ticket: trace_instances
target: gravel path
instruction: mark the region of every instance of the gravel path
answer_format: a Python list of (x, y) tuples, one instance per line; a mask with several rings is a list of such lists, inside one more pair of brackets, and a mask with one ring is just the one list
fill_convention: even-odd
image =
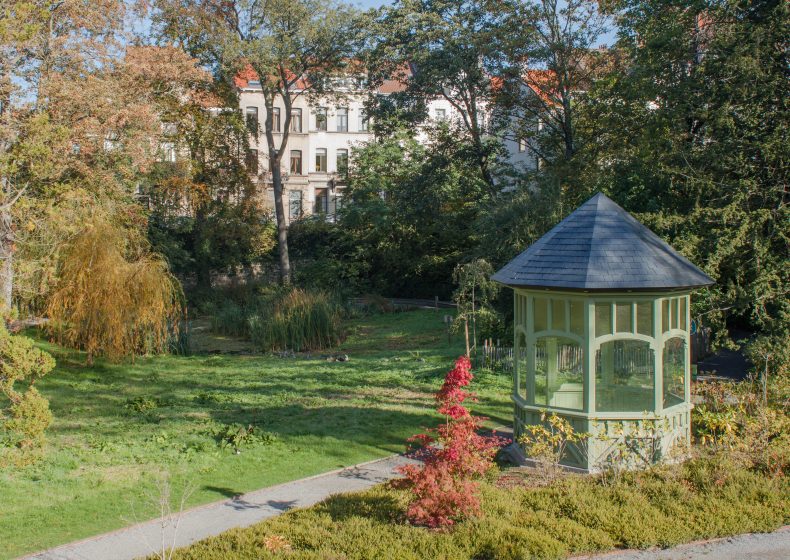
[(790, 560), (790, 526), (786, 526), (776, 532), (763, 534), (746, 534), (727, 538), (688, 544), (664, 550), (632, 551), (623, 551), (589, 556), (577, 556), (573, 560), (745, 560)]

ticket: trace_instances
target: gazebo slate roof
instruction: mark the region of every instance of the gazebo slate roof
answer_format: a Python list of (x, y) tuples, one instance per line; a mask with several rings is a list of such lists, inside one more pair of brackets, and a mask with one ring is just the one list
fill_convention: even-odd
[(512, 287), (528, 287), (591, 291), (667, 291), (711, 285), (714, 281), (650, 230), (602, 193), (598, 193), (578, 208), (535, 243), (492, 276), (493, 280)]

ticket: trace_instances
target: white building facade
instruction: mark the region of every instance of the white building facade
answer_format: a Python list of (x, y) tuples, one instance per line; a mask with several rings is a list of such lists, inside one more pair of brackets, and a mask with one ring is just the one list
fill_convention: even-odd
[[(288, 221), (315, 214), (323, 215), (329, 220), (333, 220), (337, 211), (342, 205), (349, 165), (355, 148), (374, 139), (369, 120), (365, 112), (366, 91), (360, 87), (354, 87), (356, 80), (343, 80), (336, 95), (315, 99), (300, 94), (293, 103), (289, 139), (281, 160), (284, 188), (284, 199)], [(264, 98), (258, 81), (237, 78), (236, 82), (239, 92), (239, 103), (250, 131), (250, 151), (247, 158), (248, 169), (263, 189), (265, 207), (274, 209), (274, 198), (264, 126), (266, 116)], [(431, 120), (454, 120), (462, 117), (446, 98), (431, 100), (427, 108)], [(518, 166), (530, 165), (531, 159), (519, 142), (505, 138), (504, 142), (511, 163)], [(285, 109), (281, 100), (276, 100), (272, 115), (275, 144), (279, 146), (282, 140)], [(396, 80), (387, 80), (378, 89), (378, 95), (387, 95), (404, 89), (404, 85)], [(420, 131), (416, 137), (421, 141), (427, 140), (427, 135)]]

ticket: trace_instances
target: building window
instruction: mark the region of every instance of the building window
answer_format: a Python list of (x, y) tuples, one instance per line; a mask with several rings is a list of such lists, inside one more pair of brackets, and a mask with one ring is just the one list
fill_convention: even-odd
[(683, 403), (685, 399), (685, 368), (686, 352), (685, 339), (678, 337), (674, 337), (666, 341), (663, 350), (663, 407), (668, 408), (677, 404)]
[(281, 128), (280, 108), (274, 107), (272, 110), (272, 130), (275, 132), (280, 132)]
[(315, 172), (327, 172), (327, 150), (324, 148), (317, 148), (315, 156)]
[(437, 109), (435, 110), (436, 116), (436, 120), (441, 121), (445, 121), (447, 117), (446, 116), (446, 110), (444, 109)]
[(348, 155), (348, 149), (338, 149), (337, 152), (336, 161), (337, 173), (341, 176), (345, 178), (348, 174), (348, 168), (349, 164)]
[(316, 131), (327, 131), (327, 109), (324, 107), (319, 107), (316, 111)]
[(326, 214), (328, 211), (328, 188), (317, 188), (315, 191), (315, 197), (314, 214)]
[(296, 133), (302, 133), (302, 109), (292, 109), (291, 114), (291, 124), (290, 131)]
[(369, 119), (365, 111), (360, 111), (359, 120), (359, 132), (367, 132), (369, 129)]
[(247, 153), (246, 162), (246, 166), (249, 173), (256, 175), (258, 174), (258, 150), (254, 149), (250, 149)]
[(518, 140), (518, 150), (521, 154), (522, 153), (526, 152), (527, 148), (527, 143), (526, 139), (522, 138)]
[(302, 152), (299, 150), (291, 150), (290, 155), (290, 174), (301, 175), (302, 173)]
[(338, 108), (337, 111), (337, 132), (348, 132), (348, 108)]
[(162, 142), (160, 145), (160, 161), (164, 162), (173, 163), (176, 161), (176, 155), (175, 144), (172, 142)]
[(289, 216), (291, 220), (299, 219), (302, 215), (302, 195), (301, 191), (295, 190), (289, 192)]
[(257, 136), (259, 127), (258, 112), (258, 107), (247, 107), (245, 115), (246, 124), (248, 131), (252, 134)]
[(338, 191), (333, 193), (329, 188), (317, 188), (315, 191), (315, 197), (314, 214), (323, 216), (327, 221), (334, 222), (336, 218), (337, 212), (341, 209), (342, 201)]

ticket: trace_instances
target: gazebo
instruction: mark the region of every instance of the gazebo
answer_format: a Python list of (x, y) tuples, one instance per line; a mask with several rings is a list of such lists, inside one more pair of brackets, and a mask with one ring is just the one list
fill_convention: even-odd
[(604, 194), (599, 192), (491, 277), (514, 290), (514, 433), (517, 442), (527, 425), (540, 424), (543, 412), (553, 412), (569, 421), (576, 431), (594, 434), (583, 449), (570, 445), (562, 463), (590, 471), (598, 469), (631, 434), (643, 433), (649, 424), (656, 449), (650, 461), (665, 455), (677, 442), (690, 439), (690, 292), (715, 282)]

